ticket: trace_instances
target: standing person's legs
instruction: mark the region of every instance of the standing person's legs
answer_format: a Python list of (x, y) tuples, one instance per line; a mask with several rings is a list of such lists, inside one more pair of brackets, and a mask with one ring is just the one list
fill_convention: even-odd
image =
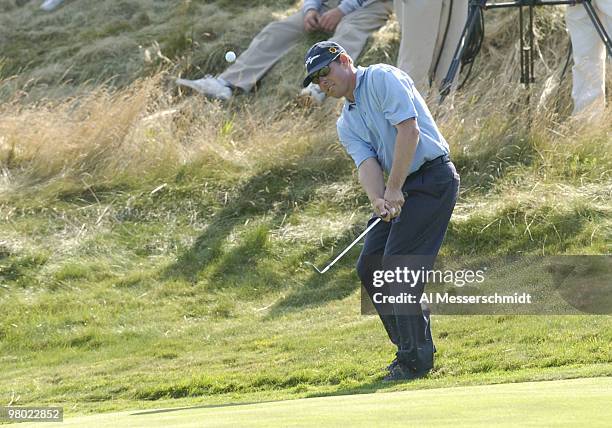
[[(391, 304), (378, 304), (374, 303), (373, 294), (379, 292), (389, 296), (389, 292), (387, 287), (378, 288), (373, 285), (373, 275), (374, 271), (383, 269), (382, 260), (384, 251), (391, 228), (391, 224), (387, 222), (380, 222), (377, 226), (366, 235), (363, 248), (359, 257), (357, 264), (357, 272), (363, 286), (374, 306), (392, 343), (399, 345), (399, 338), (393, 313), (393, 308)], [(368, 222), (368, 226), (375, 219), (373, 218)]]
[[(582, 5), (567, 7), (566, 16), (566, 24), (569, 31), (572, 43), (574, 65), (572, 71), (573, 84), (572, 89), (572, 97), (574, 101), (574, 107), (573, 114), (587, 113), (594, 116), (602, 113), (605, 106), (605, 65), (606, 51), (603, 43), (596, 31), (585, 9)], [(606, 14), (606, 7), (598, 8), (598, 3), (592, 3), (608, 33), (612, 30), (612, 17)]]
[[(403, 192), (407, 196), (398, 222), (392, 224), (384, 253), (383, 265), (385, 270), (393, 270), (399, 267), (417, 271), (431, 269), (443, 241), (458, 194), (459, 178), (453, 164), (449, 162), (434, 165), (413, 177), (409, 177), (403, 187)], [(400, 363), (419, 373), (425, 372), (433, 367), (433, 342), (430, 337), (429, 320), (422, 312), (419, 300), (425, 285), (423, 281), (419, 281), (409, 292), (417, 298), (413, 304), (394, 304), (394, 311), (399, 339), (397, 359)]]
[(376, 1), (343, 17), (338, 25), (334, 34), (329, 40), (333, 41), (341, 45), (354, 60), (355, 62), (366, 43), (369, 36), (384, 25), (392, 12), (392, 1)]
[(468, 0), (444, 0), (442, 10), (437, 40), (430, 72), (430, 78), (437, 90), (449, 69), (456, 49), (467, 20), (468, 12)]
[(434, 56), (434, 51), (438, 35), (442, 5), (442, 0), (394, 0), (397, 18), (400, 24), (401, 35), (397, 66), (409, 75), (414, 81), (418, 91), (426, 95), (428, 86), (429, 74)]
[(304, 12), (300, 11), (282, 20), (270, 23), (252, 40), (247, 50), (243, 52), (231, 66), (218, 76), (233, 86), (240, 88), (247, 92), (251, 90), (259, 79), (281, 58), (295, 46), (305, 32), (303, 24)]

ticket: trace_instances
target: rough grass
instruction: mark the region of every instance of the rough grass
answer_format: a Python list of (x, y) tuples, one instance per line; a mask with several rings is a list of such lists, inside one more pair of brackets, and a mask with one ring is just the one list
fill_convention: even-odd
[[(352, 164), (336, 141), (334, 122), (340, 104), (333, 101), (311, 111), (294, 101), (301, 74), (300, 56), (309, 39), (279, 63), (262, 82), (255, 95), (241, 95), (227, 106), (176, 90), (166, 77), (218, 72), (227, 47), (239, 52), (272, 15), (290, 13), (296, 2), (269, 0), (244, 12), (244, 2), (179, 2), (161, 7), (157, 2), (82, 2), (69, 2), (51, 16), (37, 11), (34, 1), (17, 8), (13, 2), (0, 2), (5, 13), (0, 38), (11, 40), (2, 67), (0, 124), (0, 357), (4, 375), (0, 381), (1, 403), (63, 403), (70, 413), (128, 407), (144, 400), (160, 403), (244, 401), (394, 389), (379, 382), (393, 352), (376, 318), (359, 316), (359, 288), (353, 266), (358, 247), (324, 277), (312, 273), (302, 262), (325, 263), (359, 233), (368, 217), (367, 199), (358, 186)], [(528, 93), (515, 82), (514, 16), (498, 14), (473, 79), (450, 105), (434, 108), (463, 180), (461, 194), (443, 249), (444, 256), (501, 256), (509, 254), (609, 254), (611, 222), (611, 111), (595, 127), (569, 120), (569, 82), (539, 81)], [(434, 334), (439, 352), (432, 378), (404, 388), (612, 374), (610, 319), (604, 316), (539, 317), (535, 316), (434, 317)], [(555, 8), (539, 11), (538, 47), (546, 62), (538, 62), (538, 75), (561, 72), (563, 56), (556, 47), (563, 44), (561, 13)], [(376, 35), (362, 56), (363, 65), (396, 57), (397, 25), (392, 22)]]

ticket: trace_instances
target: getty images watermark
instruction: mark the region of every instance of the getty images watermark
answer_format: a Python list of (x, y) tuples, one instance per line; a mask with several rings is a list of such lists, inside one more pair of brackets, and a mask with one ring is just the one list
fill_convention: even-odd
[[(427, 269), (423, 266), (417, 269), (397, 266), (390, 270), (374, 270), (372, 277), (372, 284), (374, 288), (380, 290), (372, 294), (372, 301), (376, 304), (412, 304), (416, 303), (423, 304), (441, 303), (446, 304), (474, 304), (478, 303), (491, 304), (531, 304), (531, 295), (527, 293), (514, 293), (510, 295), (503, 295), (496, 293), (489, 295), (473, 295), (463, 296), (453, 295), (447, 292), (443, 293), (437, 292), (421, 292), (415, 293), (414, 289), (419, 287), (421, 283), (427, 284), (436, 283), (452, 284), (457, 287), (462, 287), (477, 284), (483, 284), (486, 279), (485, 275), (486, 269), (473, 270), (469, 269), (453, 270)], [(392, 293), (387, 293), (381, 289), (387, 285), (402, 287), (407, 287), (412, 290)]]
[(428, 306), (434, 314), (612, 314), (612, 255), (584, 256), (517, 256), (498, 258), (471, 258), (456, 259), (439, 258), (434, 261), (431, 256), (398, 256), (384, 257), (376, 255), (367, 257), (361, 261), (360, 270), (361, 279), (368, 279), (362, 288), (362, 313), (367, 314), (375, 313), (374, 304), (382, 314), (419, 312), (421, 307)]

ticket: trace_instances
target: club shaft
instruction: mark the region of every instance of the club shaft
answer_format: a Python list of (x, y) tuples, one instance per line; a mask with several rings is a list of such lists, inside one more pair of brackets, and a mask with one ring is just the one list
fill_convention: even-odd
[(327, 266), (319, 273), (323, 274), (330, 268), (340, 259), (358, 242), (371, 230), (383, 219), (379, 217), (358, 236), (348, 247), (344, 250)]

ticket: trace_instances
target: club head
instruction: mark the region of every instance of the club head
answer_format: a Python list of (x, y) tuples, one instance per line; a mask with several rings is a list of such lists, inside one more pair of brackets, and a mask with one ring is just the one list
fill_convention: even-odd
[(308, 265), (315, 269), (319, 274), (323, 274), (325, 272), (320, 270), (312, 263), (310, 262), (305, 261), (307, 262), (304, 262), (304, 264)]

